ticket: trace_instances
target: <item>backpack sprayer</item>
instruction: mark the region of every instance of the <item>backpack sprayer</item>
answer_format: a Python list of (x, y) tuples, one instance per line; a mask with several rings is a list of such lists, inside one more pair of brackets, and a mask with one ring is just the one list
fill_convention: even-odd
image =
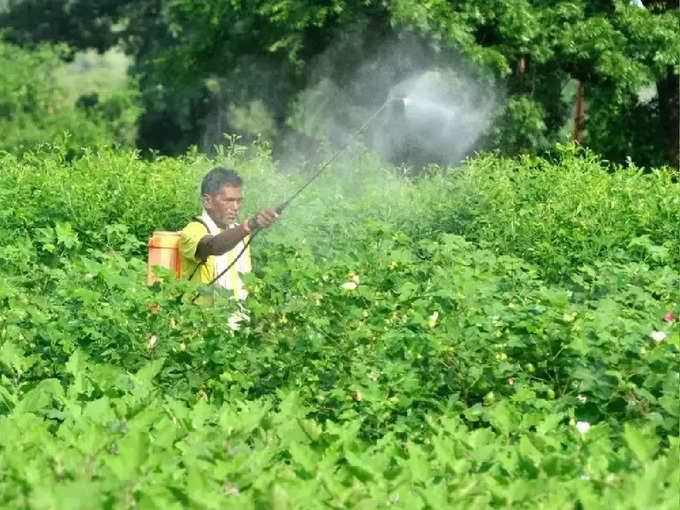
[[(335, 159), (348, 148), (353, 140), (370, 125), (370, 124), (389, 104), (401, 111), (405, 108), (409, 101), (407, 97), (389, 97), (382, 106), (375, 111), (364, 123), (364, 124), (351, 134), (348, 141), (327, 160), (318, 169), (299, 189), (275, 208), (276, 214), (281, 214), (295, 198), (297, 198), (310, 184), (316, 180)], [(235, 264), (245, 252), (252, 241), (260, 230), (255, 230), (249, 237), (241, 250), (230, 264), (210, 281), (208, 285), (211, 285), (222, 277)], [(192, 299), (192, 303), (197, 299), (198, 295)]]

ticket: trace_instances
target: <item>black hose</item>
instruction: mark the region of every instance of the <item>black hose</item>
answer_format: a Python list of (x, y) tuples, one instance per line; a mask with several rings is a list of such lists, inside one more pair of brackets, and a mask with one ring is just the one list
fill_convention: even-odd
[[(210, 281), (207, 285), (209, 286), (213, 284), (233, 266), (240, 258), (246, 250), (252, 241), (259, 231), (257, 230), (250, 235), (248, 240), (244, 244), (243, 248), (241, 250), (235, 258), (223, 271)], [(191, 304), (195, 303), (196, 299), (201, 295), (198, 293), (191, 299)]]

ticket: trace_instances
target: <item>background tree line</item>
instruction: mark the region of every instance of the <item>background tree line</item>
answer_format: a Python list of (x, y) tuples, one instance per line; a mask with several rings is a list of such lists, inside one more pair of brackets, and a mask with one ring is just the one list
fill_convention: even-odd
[[(112, 119), (122, 116), (136, 125), (136, 146), (176, 155), (192, 145), (208, 146), (228, 131), (251, 136), (258, 126), (248, 130), (238, 120), (254, 114), (252, 108), (260, 106), (272, 122), (267, 127), (276, 147), (291, 134), (291, 121), (300, 92), (317, 84), (322, 75), (352, 96), (357, 105), (367, 101), (365, 93), (351, 88), (357, 69), (376, 59), (384, 46), (418, 40), (421, 53), (387, 69), (396, 82), (422, 70), (424, 62), (456, 61), (481, 79), (506, 91), (502, 112), (483, 141), (484, 148), (495, 148), (504, 153), (543, 151), (567, 135), (616, 162), (630, 158), (641, 166), (678, 165), (678, 103), (680, 60), (680, 10), (672, 0), (615, 1), (611, 0), (433, 0), (426, 2), (407, 0), (246, 1), (230, 0), (8, 0), (0, 4), (0, 26), (6, 42), (31, 50), (44, 51), (43, 43), (65, 43), (68, 49), (58, 50), (58, 58), (68, 59), (75, 50), (121, 48), (133, 59), (128, 71), (137, 83), (139, 112), (131, 113), (130, 95), (113, 100), (117, 107), (102, 105), (99, 97), (81, 99), (81, 110)], [(10, 123), (12, 107), (3, 108), (0, 117)], [(251, 110), (235, 110), (232, 105), (250, 105)]]

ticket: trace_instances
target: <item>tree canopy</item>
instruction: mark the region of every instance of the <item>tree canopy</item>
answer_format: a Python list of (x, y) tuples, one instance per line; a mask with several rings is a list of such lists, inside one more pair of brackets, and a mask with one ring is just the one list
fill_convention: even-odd
[[(324, 78), (349, 91), (357, 70), (379, 56), (380, 47), (404, 40), (417, 40), (423, 49), (416, 58), (405, 59), (391, 71), (396, 82), (428, 62), (456, 62), (505, 91), (504, 106), (485, 143), (508, 153), (542, 150), (569, 136), (577, 82), (584, 92), (586, 111), (581, 143), (616, 161), (630, 158), (642, 165), (678, 164), (678, 74), (680, 70), (679, 9), (668, 0), (646, 2), (565, 0), (467, 0), (459, 1), (367, 0), (287, 1), (184, 0), (98, 1), (10, 0), (8, 8), (0, 17), (7, 40), (28, 46), (47, 41), (68, 43), (71, 47), (104, 49), (118, 43), (135, 59), (131, 71), (139, 78), (145, 110), (139, 126), (139, 145), (170, 153), (182, 151), (190, 144), (199, 144), (209, 128), (228, 131), (234, 122), (225, 105), (261, 101), (282, 132), (301, 92)], [(358, 90), (354, 94), (356, 102), (364, 100)]]

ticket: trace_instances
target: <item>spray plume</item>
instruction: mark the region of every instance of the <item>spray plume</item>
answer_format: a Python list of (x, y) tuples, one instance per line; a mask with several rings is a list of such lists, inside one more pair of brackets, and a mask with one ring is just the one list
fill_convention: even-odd
[(434, 163), (445, 165), (455, 164), (472, 151), (478, 139), (489, 126), (496, 109), (496, 102), (493, 95), (450, 69), (438, 69), (421, 73), (394, 86), (390, 94), (400, 98), (400, 108), (392, 108), (380, 124), (372, 132), (372, 145), (375, 150), (394, 163), (409, 163), (419, 165)]
[[(455, 164), (474, 150), (477, 143), (489, 126), (498, 109), (498, 92), (479, 70), (459, 56), (442, 55), (412, 38), (383, 44), (372, 52), (370, 57), (359, 57), (356, 69), (346, 68), (342, 74), (337, 71), (337, 63), (342, 61), (348, 49), (341, 44), (329, 50), (313, 67), (319, 71), (309, 81), (315, 85), (298, 94), (295, 108), (287, 123), (296, 131), (319, 141), (327, 141), (333, 146), (343, 146), (357, 127), (388, 99), (391, 103), (371, 125), (362, 140), (367, 147), (392, 164), (421, 167), (433, 162), (444, 166)], [(281, 159), (300, 162), (294, 153), (300, 150), (300, 143), (291, 143)]]

